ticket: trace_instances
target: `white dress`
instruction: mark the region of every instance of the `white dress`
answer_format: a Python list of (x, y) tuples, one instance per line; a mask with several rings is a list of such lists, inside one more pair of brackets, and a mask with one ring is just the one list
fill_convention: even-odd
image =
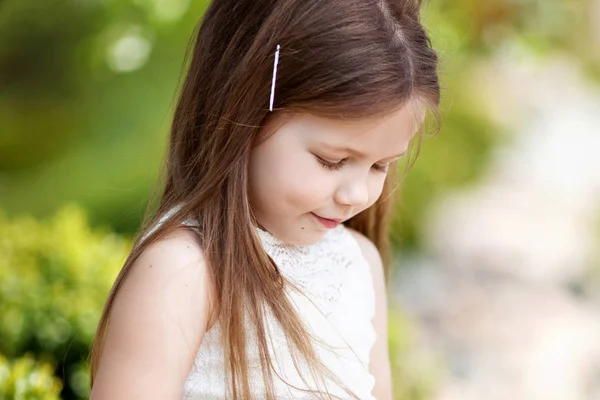
[[(318, 342), (314, 343), (317, 353), (326, 366), (354, 393), (362, 400), (376, 399), (371, 395), (375, 379), (369, 372), (369, 354), (377, 336), (371, 321), (375, 312), (375, 298), (370, 267), (355, 239), (345, 226), (341, 225), (327, 232), (325, 237), (315, 244), (307, 246), (297, 246), (287, 245), (266, 231), (257, 228), (258, 235), (266, 252), (274, 260), (283, 276), (303, 289), (305, 296), (288, 289), (286, 292), (312, 334), (324, 340), (329, 346), (324, 346)], [(218, 320), (205, 335), (195, 358), (194, 364), (185, 383), (183, 400), (208, 400), (225, 399), (226, 388), (223, 351), (220, 341), (220, 326)], [(317, 389), (310, 384), (310, 373), (303, 374), (310, 386), (305, 384), (296, 370), (288, 350), (285, 337), (273, 316), (267, 313), (268, 332), (270, 331), (271, 351), (278, 374), (295, 387)], [(256, 399), (266, 399), (257, 346), (250, 344), (248, 354), (251, 389)], [(315, 399), (317, 395), (304, 392), (290, 386), (273, 374), (276, 399)], [(349, 395), (332, 381), (326, 381), (329, 393), (343, 399), (350, 399)], [(256, 340), (250, 335), (249, 344)]]

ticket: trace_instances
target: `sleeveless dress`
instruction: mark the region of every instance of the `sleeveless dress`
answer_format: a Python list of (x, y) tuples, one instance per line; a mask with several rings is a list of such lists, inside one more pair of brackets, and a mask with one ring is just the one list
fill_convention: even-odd
[[(371, 394), (375, 383), (374, 378), (369, 372), (369, 355), (377, 336), (371, 321), (375, 313), (375, 297), (370, 267), (355, 239), (343, 224), (331, 230), (318, 242), (312, 245), (300, 246), (286, 244), (262, 229), (256, 228), (264, 249), (277, 265), (282, 275), (301, 289), (302, 294), (286, 288), (286, 293), (312, 335), (320, 339), (314, 342), (315, 349), (320, 359), (337, 377), (342, 383), (362, 400), (376, 399)], [(194, 363), (186, 381), (182, 400), (221, 400), (227, 398), (229, 383), (225, 381), (225, 359), (220, 340), (221, 331), (218, 319), (205, 334)], [(316, 399), (315, 394), (296, 389), (324, 389), (314, 385), (308, 372), (302, 374), (308, 385), (304, 383), (293, 362), (285, 336), (274, 317), (267, 312), (267, 325), (269, 348), (277, 373), (273, 375), (273, 383), (277, 399)], [(249, 328), (248, 353), (251, 389), (255, 399), (266, 399), (260, 364), (260, 360), (254, 336)], [(350, 395), (334, 382), (326, 379), (326, 390), (336, 398), (351, 399)], [(194, 225), (186, 220), (185, 225)]]

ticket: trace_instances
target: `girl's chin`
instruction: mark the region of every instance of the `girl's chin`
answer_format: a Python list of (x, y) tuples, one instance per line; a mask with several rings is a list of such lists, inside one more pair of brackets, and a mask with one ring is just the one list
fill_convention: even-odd
[(260, 228), (269, 233), (280, 241), (288, 245), (301, 246), (309, 246), (317, 243), (326, 235), (329, 230), (320, 223), (312, 213), (307, 213), (306, 218), (301, 218), (300, 222), (290, 221), (293, 226), (289, 227), (278, 225), (279, 231), (266, 229), (259, 223)]
[(290, 235), (286, 235), (283, 241), (288, 244), (298, 246), (309, 246), (317, 243), (326, 235), (327, 231), (326, 229), (316, 229), (311, 226), (304, 226), (300, 231)]

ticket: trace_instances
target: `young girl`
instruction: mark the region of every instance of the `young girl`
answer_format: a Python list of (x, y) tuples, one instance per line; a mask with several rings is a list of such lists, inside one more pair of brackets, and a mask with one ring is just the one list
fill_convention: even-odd
[(439, 103), (437, 59), (419, 19), (418, 0), (213, 0), (200, 24), (189, 68), (172, 123), (164, 185), (155, 214), (147, 221), (106, 302), (91, 354), (92, 400), (173, 399), (392, 399), (392, 387), (387, 343), (386, 264), (388, 226), (396, 160), (404, 155), (414, 136), (419, 144), (426, 109), (434, 113)]

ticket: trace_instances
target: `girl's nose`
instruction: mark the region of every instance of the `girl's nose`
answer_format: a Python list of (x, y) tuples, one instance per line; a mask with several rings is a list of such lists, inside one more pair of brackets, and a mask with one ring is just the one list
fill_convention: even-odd
[(369, 197), (369, 193), (367, 181), (366, 179), (354, 179), (339, 187), (334, 196), (336, 203), (354, 208), (359, 208), (364, 207), (368, 203)]

